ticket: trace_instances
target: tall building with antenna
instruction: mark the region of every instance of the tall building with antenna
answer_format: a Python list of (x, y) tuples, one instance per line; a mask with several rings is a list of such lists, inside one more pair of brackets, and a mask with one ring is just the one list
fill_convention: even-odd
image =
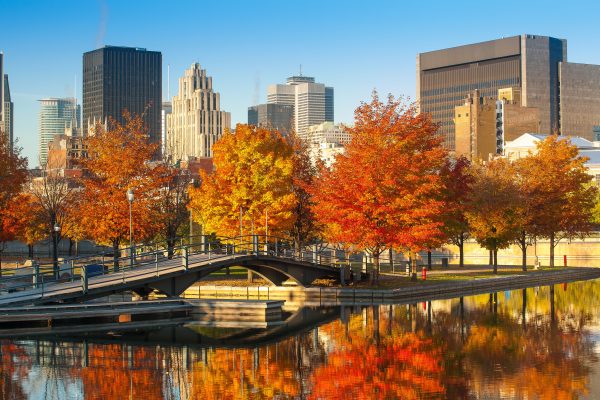
[(8, 75), (4, 74), (3, 65), (4, 67), (3, 60), (4, 54), (0, 51), (0, 129), (8, 138), (9, 146), (12, 148), (14, 140), (14, 105), (11, 98)]
[(299, 73), (301, 74), (287, 78), (286, 84), (276, 84), (268, 86), (267, 99), (267, 103), (293, 106), (293, 128), (297, 134), (302, 139), (306, 139), (308, 132), (308, 128), (313, 125), (334, 121), (334, 89), (323, 84), (315, 82), (315, 78), (302, 75), (301, 68)]

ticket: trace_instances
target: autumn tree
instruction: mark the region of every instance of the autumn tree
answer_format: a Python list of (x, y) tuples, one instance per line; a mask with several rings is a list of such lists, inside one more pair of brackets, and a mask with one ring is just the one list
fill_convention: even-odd
[(48, 224), (43, 218), (44, 211), (33, 195), (27, 192), (22, 192), (15, 197), (8, 206), (6, 215), (3, 221), (6, 231), (10, 230), (13, 237), (27, 244), (28, 248), (28, 258), (34, 258), (34, 244), (48, 237)]
[(164, 161), (159, 171), (162, 175), (160, 180), (164, 184), (159, 188), (156, 205), (156, 211), (160, 217), (158, 232), (165, 240), (167, 244), (168, 257), (172, 258), (174, 253), (174, 249), (179, 229), (189, 218), (188, 206), (189, 202), (188, 190), (191, 182), (191, 178), (189, 171), (178, 168)]
[(10, 144), (9, 137), (0, 130), (0, 275), (1, 273), (1, 254), (4, 248), (4, 243), (14, 239), (13, 233), (9, 230), (9, 226), (2, 221), (7, 214), (7, 210), (10, 202), (17, 194), (21, 192), (23, 186), (27, 179), (27, 159), (21, 156), (21, 148)]
[(523, 158), (517, 162), (522, 173), (522, 191), (530, 203), (528, 208), (531, 212), (527, 229), (532, 235), (550, 238), (550, 266), (554, 266), (554, 249), (561, 239), (586, 235), (592, 228), (592, 217), (597, 191), (596, 186), (590, 185), (592, 178), (587, 172), (585, 164), (587, 159), (579, 155), (578, 148), (567, 139), (552, 135), (538, 143), (536, 153)]
[(134, 193), (134, 200), (131, 205), (134, 238), (138, 241), (147, 240), (155, 235), (159, 227), (160, 216), (156, 214), (156, 203), (159, 189), (162, 185), (163, 174), (159, 166), (151, 165), (151, 160), (157, 149), (157, 144), (149, 142), (146, 128), (141, 116), (132, 116), (125, 111), (123, 124), (114, 120), (110, 120), (110, 127), (107, 131), (100, 125), (96, 125), (94, 134), (88, 138), (88, 158), (83, 160), (84, 175), (82, 182), (84, 189), (81, 211), (81, 222), (92, 239), (101, 244), (108, 244), (113, 247), (114, 267), (117, 271), (120, 244), (128, 241), (130, 231), (129, 220), (129, 205), (126, 193), (131, 189)]
[[(293, 223), (295, 198), (291, 183), (294, 169), (293, 148), (278, 132), (238, 123), (234, 132), (226, 132), (223, 136), (213, 147), (214, 169), (212, 173), (201, 172), (201, 187), (191, 190), (190, 203), (194, 220), (202, 224), (205, 231), (231, 237), (239, 235), (241, 228), (243, 234), (268, 234), (281, 234), (289, 231)], [(243, 224), (240, 228), (240, 213)]]
[(313, 196), (310, 189), (314, 185), (318, 172), (318, 166), (314, 165), (310, 157), (308, 145), (306, 141), (302, 141), (294, 132), (287, 136), (294, 151), (293, 156), (293, 163), (292, 190), (295, 198), (293, 211), (293, 223), (290, 231), (290, 235), (293, 239), (298, 250), (302, 248), (304, 244), (317, 239), (320, 235), (322, 230), (322, 225), (316, 219), (313, 208), (314, 203)]
[[(441, 217), (445, 201), (440, 199), (443, 188), (440, 172), (448, 155), (441, 145), (441, 138), (436, 134), (437, 126), (427, 114), (418, 114), (414, 105), (406, 105), (390, 96), (385, 104), (375, 92), (370, 103), (364, 103), (356, 109), (354, 126), (348, 129), (352, 136), (345, 153), (337, 156), (336, 162), (331, 169), (324, 169), (313, 190), (315, 198), (315, 214), (327, 227), (328, 241), (335, 243), (345, 243), (365, 250), (372, 255), (375, 267), (371, 277), (372, 281), (376, 280), (379, 272), (379, 257), (388, 246), (409, 250), (414, 261), (414, 253), (426, 247), (433, 241), (443, 237)], [(416, 263), (413, 263), (413, 276), (416, 280)]]
[(441, 175), (443, 179), (445, 188), (444, 195), (446, 202), (444, 214), (444, 225), (443, 229), (447, 240), (459, 248), (459, 266), (464, 267), (464, 242), (468, 236), (469, 231), (469, 227), (465, 212), (471, 191), (472, 177), (470, 173), (470, 162), (464, 155), (454, 159), (448, 159), (442, 170)]
[(465, 214), (472, 235), (481, 246), (492, 252), (493, 256), (493, 272), (497, 274), (497, 253), (499, 249), (505, 248), (519, 236), (520, 227), (521, 207), (522, 203), (520, 191), (515, 179), (515, 168), (507, 159), (498, 158), (492, 160), (485, 164), (478, 164), (473, 166), (473, 176), (472, 191), (467, 206)]

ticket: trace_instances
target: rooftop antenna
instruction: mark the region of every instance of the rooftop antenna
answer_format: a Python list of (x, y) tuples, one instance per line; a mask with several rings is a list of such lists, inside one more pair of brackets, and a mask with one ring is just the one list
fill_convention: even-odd
[(299, 72), (299, 76), (302, 76), (302, 64), (300, 64)]

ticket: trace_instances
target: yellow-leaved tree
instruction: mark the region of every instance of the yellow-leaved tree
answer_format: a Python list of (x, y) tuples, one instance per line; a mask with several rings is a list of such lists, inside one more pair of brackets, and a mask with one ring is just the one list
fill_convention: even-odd
[(241, 234), (278, 235), (289, 231), (293, 223), (293, 208), (295, 204), (295, 197), (292, 190), (293, 162), (293, 148), (278, 132), (238, 123), (234, 132), (228, 132), (213, 146), (214, 162), (214, 171), (210, 173), (202, 172), (200, 188), (190, 190), (190, 205), (194, 219), (203, 226), (204, 232), (231, 237)]

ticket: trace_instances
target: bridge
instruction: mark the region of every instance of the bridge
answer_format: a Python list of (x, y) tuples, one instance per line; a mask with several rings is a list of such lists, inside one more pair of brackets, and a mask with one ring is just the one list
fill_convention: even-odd
[(336, 257), (336, 252), (322, 246), (315, 246), (298, 250), (278, 238), (253, 236), (248, 237), (218, 238), (200, 237), (200, 244), (190, 240), (169, 250), (156, 244), (139, 246), (127, 256), (115, 258), (113, 269), (106, 266), (108, 260), (105, 253), (99, 263), (99, 255), (71, 259), (66, 271), (62, 269), (58, 277), (48, 275), (35, 266), (30, 273), (18, 273), (0, 278), (0, 306), (25, 305), (80, 302), (130, 290), (144, 298), (153, 291), (171, 297), (178, 296), (194, 283), (217, 271), (234, 266), (241, 266), (255, 273), (274, 285), (280, 285), (284, 282), (290, 280), (301, 286), (310, 285), (315, 279), (328, 278), (345, 280), (347, 273), (345, 266), (348, 260), (343, 257)]

